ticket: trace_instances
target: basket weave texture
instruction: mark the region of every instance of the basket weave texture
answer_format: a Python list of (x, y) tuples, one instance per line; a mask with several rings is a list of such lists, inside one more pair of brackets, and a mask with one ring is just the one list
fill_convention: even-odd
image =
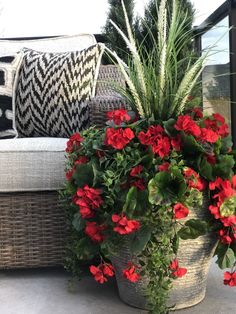
[(58, 192), (48, 192), (44, 192), (0, 193), (1, 202), (0, 203), (0, 237), (1, 241), (0, 246), (0, 268), (3, 269), (17, 268), (38, 267), (54, 266), (63, 264), (65, 240), (67, 235), (66, 221), (64, 211), (58, 199)]
[[(174, 280), (168, 303), (169, 306), (174, 306), (173, 310), (186, 308), (197, 304), (203, 300), (205, 296), (207, 277), (211, 260), (213, 255), (216, 243), (216, 237), (210, 233), (193, 240), (181, 240), (177, 256), (180, 266), (187, 268), (187, 273), (184, 277)], [(133, 284), (123, 277), (122, 270), (126, 268), (128, 262), (131, 258), (128, 242), (120, 254), (111, 258), (113, 264), (115, 269), (120, 298), (126, 303), (132, 306), (143, 309), (148, 309), (145, 296), (145, 287), (149, 279), (145, 278)], [(202, 208), (196, 208), (189, 214), (188, 219), (205, 219), (209, 216), (208, 205), (208, 199), (205, 194)]]

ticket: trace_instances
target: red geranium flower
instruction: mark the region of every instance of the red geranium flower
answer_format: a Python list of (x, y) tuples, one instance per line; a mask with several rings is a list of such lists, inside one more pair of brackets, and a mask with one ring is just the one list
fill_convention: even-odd
[(72, 178), (74, 172), (74, 168), (71, 169), (66, 172), (66, 180), (70, 181)]
[(97, 267), (93, 265), (90, 266), (90, 271), (94, 277), (95, 280), (101, 284), (102, 284), (107, 281), (107, 279), (100, 268), (101, 267)]
[(188, 208), (183, 205), (184, 204), (178, 203), (174, 205), (174, 215), (175, 219), (182, 219), (188, 216), (189, 212)]
[(171, 139), (171, 144), (174, 150), (175, 149), (176, 151), (180, 151), (182, 146), (182, 143), (180, 134), (176, 134), (178, 135), (176, 137)]
[(79, 148), (81, 143), (83, 140), (83, 139), (79, 133), (74, 133), (67, 142), (66, 152), (69, 153), (71, 153), (75, 150), (73, 149), (77, 149)]
[(203, 141), (211, 143), (215, 143), (219, 138), (219, 135), (211, 129), (203, 128), (201, 130), (201, 135), (199, 137), (200, 140)]
[(187, 134), (193, 135), (195, 137), (199, 137), (201, 134), (201, 130), (199, 126), (198, 126), (194, 120), (193, 121), (189, 115), (182, 115), (184, 116), (179, 116), (176, 123), (174, 127), (175, 127), (176, 130), (183, 131)]
[(214, 199), (218, 199), (219, 205), (219, 206), (223, 203), (225, 199), (230, 197), (234, 195), (236, 193), (230, 181), (231, 180), (224, 180), (218, 177), (215, 181), (209, 183), (209, 189), (213, 191), (217, 189), (219, 193), (215, 193), (213, 196)]
[(79, 203), (83, 202), (82, 200), (78, 200), (76, 204), (79, 205), (80, 209), (79, 210), (80, 213), (82, 218), (85, 219), (89, 219), (94, 217), (95, 216), (95, 212), (88, 207), (87, 205), (85, 206), (84, 206)]
[(187, 273), (187, 269), (185, 268), (180, 268), (178, 262), (177, 258), (176, 260), (175, 258), (171, 263), (169, 267), (172, 271), (172, 275), (175, 277), (182, 277)]
[(162, 137), (164, 133), (164, 129), (159, 125), (155, 125), (157, 126), (150, 126), (147, 131), (146, 133), (142, 131), (138, 134), (138, 139), (139, 139), (141, 144), (146, 145), (152, 145), (158, 141), (158, 139), (162, 138)]
[(189, 187), (190, 188), (194, 188), (200, 190), (198, 191), (202, 191), (206, 186), (205, 182), (200, 178), (199, 174), (189, 167), (186, 167), (184, 170), (184, 176), (186, 180)]
[(84, 164), (88, 162), (88, 158), (85, 156), (79, 156), (77, 160), (75, 161), (75, 165)]
[(130, 128), (122, 129), (121, 128), (119, 129), (108, 128), (106, 131), (105, 139), (105, 143), (106, 145), (110, 145), (114, 148), (119, 150), (124, 148), (134, 137), (134, 133), (133, 132)]
[(227, 271), (227, 272), (224, 273), (224, 284), (226, 285), (230, 285), (228, 286), (232, 287), (236, 286), (236, 272), (231, 273)]
[(103, 201), (100, 195), (101, 195), (102, 191), (99, 189), (90, 188), (88, 185), (85, 185), (84, 188), (78, 188), (76, 193), (78, 197), (83, 199), (88, 205), (89, 206), (93, 209), (99, 208)]
[(145, 190), (146, 186), (144, 179), (138, 179), (138, 180), (131, 182), (131, 184), (129, 185), (137, 187), (139, 190)]
[(207, 154), (206, 157), (207, 162), (213, 165), (217, 164), (216, 163), (216, 159), (215, 155), (211, 155)]
[(129, 220), (125, 215), (121, 214), (122, 215), (114, 214), (112, 216), (112, 220), (115, 224), (116, 222), (116, 227), (113, 228), (114, 231), (122, 235), (129, 234), (136, 231), (140, 228), (140, 224), (139, 221), (133, 220)]
[(137, 272), (136, 266), (130, 262), (130, 264), (129, 262), (127, 268), (123, 270), (123, 276), (130, 281), (134, 283), (138, 281), (140, 278), (140, 274), (138, 273)]
[(109, 277), (113, 277), (115, 273), (114, 274), (114, 269), (112, 265), (107, 263), (103, 264), (102, 263), (102, 268), (104, 275), (105, 275)]
[(112, 265), (107, 263), (101, 263), (101, 264), (96, 267), (97, 266), (91, 265), (90, 267), (90, 271), (94, 277), (94, 279), (98, 282), (102, 284), (107, 281), (107, 277), (113, 277), (114, 275), (114, 269)]
[(227, 245), (232, 243), (232, 241), (233, 241), (229, 235), (228, 231), (223, 229), (219, 230), (219, 233), (220, 239), (222, 243)]
[(197, 107), (196, 107), (192, 109), (192, 111), (194, 114), (194, 119), (202, 119), (203, 117), (203, 113), (201, 108)]
[(232, 227), (236, 226), (236, 216), (234, 215), (231, 216), (222, 218), (220, 218), (220, 219), (224, 226), (227, 227)]
[(102, 231), (104, 231), (104, 226), (98, 226), (96, 222), (92, 222), (86, 221), (85, 233), (92, 241), (100, 243), (101, 242), (104, 240), (104, 234), (103, 236)]
[(78, 188), (76, 193), (74, 197), (73, 198), (73, 202), (80, 207), (80, 211), (82, 218), (87, 219), (85, 218), (90, 218), (94, 217), (94, 209), (96, 209), (100, 207), (103, 202), (103, 201), (100, 195), (101, 195), (102, 191), (98, 189), (95, 189), (91, 188), (87, 185), (85, 185), (84, 188)]
[(138, 165), (134, 167), (133, 167), (130, 172), (130, 176), (135, 177), (141, 173), (143, 169), (143, 166), (142, 165)]
[(228, 136), (229, 134), (229, 129), (227, 124), (225, 124), (225, 119), (219, 113), (215, 113), (214, 115), (213, 113), (213, 118), (208, 118), (204, 120), (204, 123), (207, 129), (210, 129), (217, 133), (219, 136), (224, 137)]
[(107, 116), (109, 120), (113, 120), (116, 125), (120, 125), (123, 121), (124, 122), (130, 121), (131, 118), (130, 117), (128, 114), (128, 111), (124, 109), (118, 109), (120, 110), (116, 110), (108, 112), (107, 111)]
[(170, 163), (168, 162), (164, 162), (163, 164), (158, 166), (158, 170), (161, 171), (168, 171), (170, 166)]
[(152, 147), (153, 153), (157, 154), (162, 158), (169, 155), (170, 151), (170, 142), (169, 138), (165, 136), (160, 138), (155, 142), (152, 145)]
[(215, 219), (219, 219), (221, 217), (219, 207), (218, 206), (210, 205), (209, 207), (209, 211), (210, 211), (213, 216), (214, 214)]

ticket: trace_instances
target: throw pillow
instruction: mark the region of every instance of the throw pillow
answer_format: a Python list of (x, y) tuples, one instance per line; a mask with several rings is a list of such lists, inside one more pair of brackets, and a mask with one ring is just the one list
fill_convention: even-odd
[(15, 54), (17, 55), (5, 56), (0, 57), (0, 139), (5, 138), (11, 138), (16, 136), (15, 123), (14, 118), (13, 120), (14, 115), (12, 102), (13, 84), (14, 79), (17, 68), (20, 64), (21, 56), (20, 54)]
[(25, 49), (21, 67), (18, 74), (15, 97), (16, 117), (16, 125), (19, 136), (25, 137), (49, 136), (54, 137), (68, 137), (75, 133), (89, 126), (89, 113), (87, 101), (95, 92), (95, 85), (97, 78), (101, 59), (104, 48), (104, 44), (97, 44), (81, 51), (77, 51), (62, 53), (46, 53)]

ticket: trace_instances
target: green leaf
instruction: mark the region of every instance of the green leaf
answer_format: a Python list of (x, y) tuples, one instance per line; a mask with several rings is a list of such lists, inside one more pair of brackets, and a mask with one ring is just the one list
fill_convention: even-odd
[(136, 207), (137, 201), (137, 188), (133, 186), (129, 189), (129, 190), (126, 196), (126, 200), (124, 205), (123, 208), (123, 212), (127, 213), (129, 215), (127, 216), (132, 216), (133, 213)]
[(226, 245), (219, 243), (219, 245), (217, 247), (215, 255), (219, 256), (216, 262), (221, 269), (229, 268), (233, 267), (233, 266), (235, 262), (235, 255), (233, 250)]
[(183, 148), (186, 153), (193, 155), (195, 153), (204, 153), (205, 151), (205, 150), (202, 145), (199, 144), (192, 135), (181, 134), (183, 135), (181, 135), (183, 143)]
[(98, 170), (98, 166), (96, 162), (97, 161), (93, 161), (91, 162), (93, 173), (93, 186), (98, 185), (96, 184), (100, 183), (102, 176), (102, 175), (101, 171)]
[(221, 147), (220, 151), (223, 155), (224, 154), (228, 153), (229, 149), (231, 149), (233, 145), (232, 139), (230, 135), (226, 137), (221, 139)]
[(178, 133), (178, 132), (174, 127), (175, 123), (176, 125), (176, 120), (171, 118), (171, 119), (168, 120), (163, 122), (164, 127), (165, 131), (169, 136), (173, 137), (177, 135)]
[(76, 214), (75, 212), (73, 219), (72, 224), (74, 228), (78, 231), (80, 231), (84, 229), (85, 225), (85, 220), (82, 218), (80, 213), (78, 211)]
[(199, 168), (200, 175), (209, 181), (212, 181), (213, 179), (212, 173), (213, 169), (211, 164), (207, 162), (208, 161), (204, 158), (203, 157), (200, 163)]
[(66, 183), (66, 187), (65, 188), (68, 194), (74, 195), (77, 189), (76, 185), (71, 181), (67, 181)]
[(150, 180), (148, 185), (149, 195), (149, 202), (152, 204), (159, 205), (163, 203), (163, 202), (167, 203), (171, 203), (170, 202), (166, 188), (169, 186), (172, 179), (171, 178), (171, 174), (166, 172), (159, 172), (154, 178)]
[(143, 226), (136, 232), (132, 235), (131, 234), (130, 248), (132, 253), (134, 254), (142, 252), (151, 237), (152, 229), (148, 226)]
[(143, 165), (147, 168), (150, 168), (152, 164), (154, 156), (153, 152), (149, 152), (149, 154), (144, 156), (141, 160), (142, 164)]
[(93, 168), (91, 163), (86, 163), (88, 164), (80, 164), (76, 166), (76, 169), (73, 174), (73, 178), (75, 181), (78, 187), (82, 188), (83, 187), (87, 184), (87, 185), (92, 186), (93, 182), (94, 176)]
[(135, 216), (143, 216), (144, 210), (147, 211), (150, 206), (151, 206), (148, 199), (148, 191), (146, 190), (142, 190), (144, 191), (139, 191), (137, 194), (137, 204), (135, 210)]
[(99, 246), (98, 246), (91, 241), (90, 239), (86, 238), (81, 238), (83, 239), (79, 239), (75, 248), (75, 252), (78, 259), (81, 260), (90, 260), (96, 256), (98, 254), (99, 250)]
[(226, 179), (230, 177), (232, 173), (232, 169), (235, 163), (232, 155), (220, 155), (218, 158), (218, 162), (213, 168), (213, 173), (214, 177), (221, 177), (222, 179)]
[(226, 198), (226, 200), (221, 204), (220, 208), (220, 212), (221, 216), (226, 217), (228, 217), (236, 214), (236, 196), (231, 196), (233, 197)]
[(178, 234), (176, 234), (173, 240), (173, 244), (172, 242), (173, 246), (173, 251), (176, 255), (177, 254), (179, 246), (179, 238)]
[(186, 222), (184, 227), (181, 228), (178, 232), (179, 237), (184, 240), (191, 239), (195, 239), (207, 233), (208, 229), (208, 224), (205, 222), (198, 219), (191, 219)]

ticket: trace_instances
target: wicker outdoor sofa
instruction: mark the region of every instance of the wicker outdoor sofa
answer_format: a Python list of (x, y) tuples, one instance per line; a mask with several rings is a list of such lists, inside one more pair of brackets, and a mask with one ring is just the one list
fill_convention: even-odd
[[(14, 143), (8, 146), (8, 151), (3, 153), (1, 149), (1, 140), (0, 143), (0, 164), (6, 163), (6, 167), (22, 167), (20, 175), (26, 177), (26, 180), (42, 180), (46, 190), (35, 190), (19, 191), (19, 189), (12, 192), (0, 192), (0, 269), (39, 267), (53, 266), (62, 265), (65, 251), (65, 241), (67, 234), (67, 228), (64, 210), (59, 200), (58, 193), (58, 189), (63, 186), (64, 180), (64, 171), (65, 155), (64, 151), (67, 139), (61, 139), (49, 138), (46, 147), (42, 143), (42, 148), (32, 148), (31, 154), (35, 154), (36, 162), (32, 165), (27, 165), (27, 161), (23, 161), (13, 157), (20, 152), (15, 147)], [(100, 127), (104, 125), (107, 111), (125, 106), (123, 100), (111, 89), (111, 82), (115, 82), (124, 85), (125, 83), (121, 75), (116, 66), (112, 65), (100, 66), (100, 69), (95, 97), (88, 102), (90, 112), (91, 124)], [(21, 148), (22, 157), (27, 159), (28, 153), (24, 154), (24, 141), (31, 140), (34, 147), (34, 141), (43, 141), (43, 138), (35, 138), (33, 139), (24, 139)], [(12, 185), (16, 185), (17, 178), (12, 177)], [(51, 169), (45, 173), (45, 167)], [(19, 139), (9, 141), (19, 141)], [(54, 187), (52, 191), (50, 185)], [(58, 146), (54, 150), (54, 146)], [(41, 147), (37, 145), (35, 147)]]

